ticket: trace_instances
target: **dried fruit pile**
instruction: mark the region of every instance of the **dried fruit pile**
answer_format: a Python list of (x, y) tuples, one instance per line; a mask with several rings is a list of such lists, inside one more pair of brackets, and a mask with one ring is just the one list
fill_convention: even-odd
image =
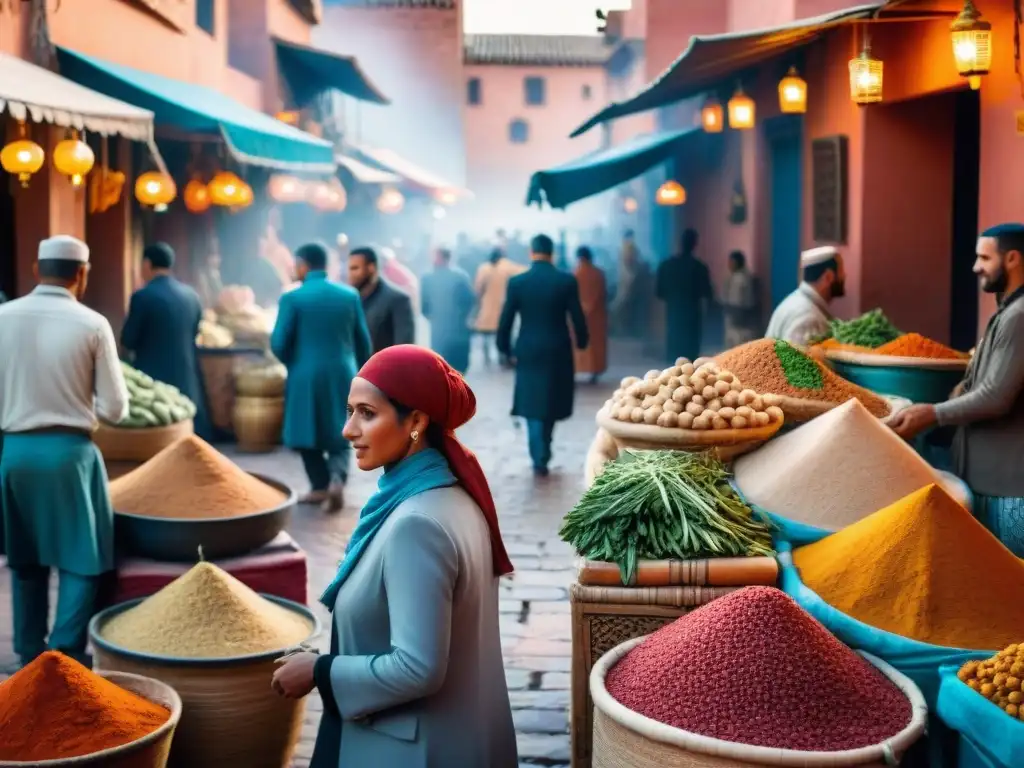
[(652, 719), (696, 734), (748, 745), (808, 751), (839, 751), (875, 745), (898, 734), (911, 721), (911, 706), (905, 695), (875, 668), (836, 639), (782, 591), (769, 587), (748, 587), (708, 603), (654, 633), (623, 657), (606, 677), (606, 689), (621, 705)]
[(612, 417), (620, 421), (694, 430), (719, 430), (764, 427), (783, 420), (783, 412), (778, 406), (781, 399), (772, 394), (760, 395), (752, 389), (746, 388), (735, 375), (711, 360), (699, 359), (694, 363), (680, 357), (675, 365), (662, 371), (651, 370), (641, 379), (634, 377), (625, 378), (606, 405)]
[(981, 661), (970, 661), (963, 665), (958, 672), (958, 678), (974, 690), (1001, 708), (1006, 714), (1024, 721), (1024, 643), (1010, 645), (991, 658)]

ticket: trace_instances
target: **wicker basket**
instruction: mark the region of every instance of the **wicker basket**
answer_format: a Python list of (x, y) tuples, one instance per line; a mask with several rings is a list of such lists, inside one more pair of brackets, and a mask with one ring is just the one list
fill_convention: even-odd
[(106, 462), (129, 462), (144, 463), (168, 446), (180, 439), (194, 434), (194, 426), (191, 419), (166, 426), (149, 428), (120, 428), (100, 423), (93, 435), (93, 440)]
[(834, 752), (810, 752), (745, 745), (704, 736), (666, 725), (632, 711), (616, 701), (605, 689), (605, 675), (621, 658), (645, 638), (639, 637), (622, 644), (605, 654), (594, 666), (589, 681), (591, 695), (594, 702), (594, 768), (752, 768), (756, 766), (790, 766), (794, 768), (831, 768), (841, 766), (892, 766), (924, 733), (928, 710), (923, 695), (914, 683), (885, 662), (865, 653), (860, 654), (907, 695), (912, 707), (911, 721), (904, 729), (882, 744), (857, 749)]
[(235, 388), (237, 397), (258, 398), (280, 398), (284, 396), (286, 384), (286, 377), (276, 378), (258, 374), (255, 369), (243, 369), (237, 371), (235, 375)]
[(174, 689), (165, 683), (148, 677), (120, 672), (98, 672), (101, 676), (122, 688), (136, 694), (149, 701), (165, 707), (170, 711), (170, 718), (154, 731), (128, 744), (83, 756), (40, 761), (0, 761), (0, 768), (163, 768), (167, 765), (174, 734), (182, 714), (182, 700)]
[(284, 417), (284, 398), (279, 398), (238, 396), (235, 400), (233, 411), (233, 424), (239, 450), (246, 452), (270, 452), (280, 443)]

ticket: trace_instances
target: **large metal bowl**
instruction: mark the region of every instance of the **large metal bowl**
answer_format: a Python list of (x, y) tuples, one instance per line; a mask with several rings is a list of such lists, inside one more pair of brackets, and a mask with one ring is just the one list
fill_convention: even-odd
[(253, 477), (288, 495), (283, 503), (271, 509), (241, 516), (179, 519), (150, 517), (115, 510), (115, 528), (119, 552), (123, 554), (162, 561), (191, 562), (197, 561), (201, 547), (203, 558), (209, 560), (230, 558), (248, 554), (273, 540), (286, 526), (297, 501), (297, 495), (291, 488), (276, 480), (256, 473), (250, 473)]

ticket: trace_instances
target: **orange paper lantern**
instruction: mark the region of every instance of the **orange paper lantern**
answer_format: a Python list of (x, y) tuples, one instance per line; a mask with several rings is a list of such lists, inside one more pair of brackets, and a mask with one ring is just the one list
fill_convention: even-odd
[(206, 184), (197, 178), (193, 178), (186, 186), (183, 192), (183, 201), (187, 210), (197, 214), (205, 212), (211, 207), (212, 203), (210, 194)]
[(234, 207), (239, 205), (241, 201), (242, 187), (245, 183), (234, 173), (226, 171), (219, 171), (207, 185), (212, 204), (224, 207)]
[(149, 171), (139, 176), (136, 181), (135, 188), (135, 196), (141, 204), (154, 207), (165, 206), (174, 200), (177, 194), (176, 184), (169, 175), (156, 171)]

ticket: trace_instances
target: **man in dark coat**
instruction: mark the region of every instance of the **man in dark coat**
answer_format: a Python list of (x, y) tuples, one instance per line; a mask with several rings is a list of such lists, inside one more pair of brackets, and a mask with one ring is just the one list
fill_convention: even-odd
[(208, 439), (212, 438), (212, 427), (208, 421), (205, 398), (196, 349), (196, 340), (202, 315), (202, 304), (195, 290), (179, 281), (171, 273), (175, 259), (174, 251), (167, 243), (157, 243), (146, 247), (143, 253), (142, 274), (147, 284), (132, 295), (127, 316), (121, 334), (122, 347), (133, 354), (133, 366), (154, 379), (176, 387), (194, 403), (197, 409), (195, 427), (197, 434)]
[(470, 279), (466, 273), (451, 265), (451, 251), (441, 248), (436, 250), (434, 258), (434, 271), (423, 278), (421, 289), (422, 313), (431, 322), (431, 348), (439, 354), (454, 368), (461, 373), (465, 373), (469, 367), (470, 341), (469, 317), (473, 310), (476, 298)]
[(713, 297), (708, 267), (694, 255), (699, 240), (696, 230), (688, 228), (683, 232), (681, 253), (662, 262), (658, 268), (656, 278), (656, 296), (666, 303), (666, 360), (671, 362), (680, 357), (684, 357), (692, 361), (700, 355), (702, 331), (702, 322), (705, 306)]
[[(552, 263), (554, 246), (550, 237), (538, 234), (530, 243), (532, 266), (528, 271), (510, 279), (497, 333), (497, 346), (500, 353), (514, 360), (516, 374), (512, 415), (527, 419), (530, 452), (536, 476), (546, 476), (551, 458), (551, 443), (555, 422), (571, 417), (573, 410), (575, 377), (572, 340), (568, 327), (571, 320), (577, 347), (582, 350), (588, 347), (588, 330), (580, 301), (577, 281), (573, 275), (557, 270)], [(512, 331), (517, 315), (520, 320), (520, 328), (513, 350)]]
[(348, 258), (349, 282), (360, 294), (374, 353), (390, 346), (415, 343), (415, 320), (410, 297), (390, 284), (381, 276), (379, 258), (374, 249), (367, 247), (353, 249)]

